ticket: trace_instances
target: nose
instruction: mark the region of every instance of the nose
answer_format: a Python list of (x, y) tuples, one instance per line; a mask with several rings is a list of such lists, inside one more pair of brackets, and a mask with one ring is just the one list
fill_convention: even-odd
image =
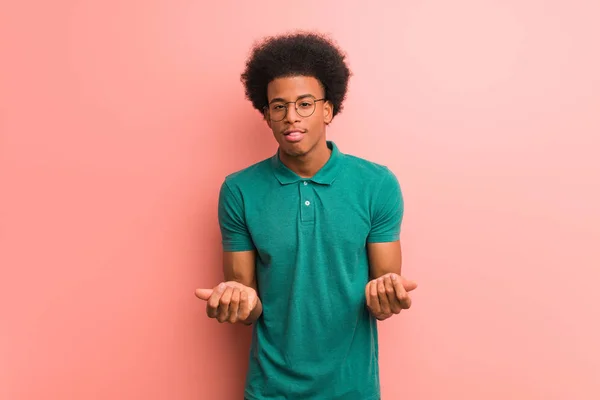
[(297, 112), (295, 103), (290, 103), (287, 108), (286, 117), (285, 119), (291, 124), (300, 121), (300, 117)]

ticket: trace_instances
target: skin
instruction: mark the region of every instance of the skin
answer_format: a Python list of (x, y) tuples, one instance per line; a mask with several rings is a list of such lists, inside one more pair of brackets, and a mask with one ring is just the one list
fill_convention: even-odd
[[(305, 118), (298, 115), (293, 104), (288, 104), (286, 117), (282, 121), (272, 122), (267, 109), (264, 113), (264, 118), (279, 145), (279, 155), (282, 162), (299, 176), (309, 178), (316, 174), (328, 161), (331, 153), (326, 143), (326, 128), (333, 118), (333, 105), (328, 101), (318, 101), (313, 115)], [(211, 289), (196, 289), (196, 296), (200, 299), (206, 301), (206, 314), (220, 322), (252, 324), (259, 318), (262, 312), (262, 304), (257, 294), (255, 267), (255, 251), (223, 252), (223, 270), (225, 281)], [(369, 258), (370, 280), (365, 288), (367, 306), (373, 316), (381, 321), (411, 307), (411, 299), (408, 293), (416, 288), (417, 284), (401, 276), (402, 255), (400, 241), (386, 243), (368, 243), (367, 248)], [(313, 77), (293, 76), (273, 80), (267, 87), (267, 96), (270, 104), (277, 101), (292, 102), (307, 94), (317, 99), (323, 98), (325, 93), (318, 80)], [(292, 129), (299, 129), (304, 133), (300, 141), (292, 143), (285, 139), (285, 132)]]

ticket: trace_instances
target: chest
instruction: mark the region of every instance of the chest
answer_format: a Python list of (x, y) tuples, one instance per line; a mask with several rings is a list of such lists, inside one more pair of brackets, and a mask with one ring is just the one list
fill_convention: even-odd
[(320, 185), (309, 182), (301, 182), (297, 184), (282, 186), (253, 197), (252, 201), (246, 204), (246, 220), (253, 241), (257, 249), (259, 258), (266, 264), (290, 262), (302, 256), (329, 257), (333, 254), (356, 254), (364, 251), (371, 224), (369, 200), (363, 193), (332, 185)]

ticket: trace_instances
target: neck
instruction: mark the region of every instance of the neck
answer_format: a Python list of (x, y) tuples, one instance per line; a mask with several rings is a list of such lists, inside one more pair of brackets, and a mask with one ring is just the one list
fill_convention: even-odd
[(280, 151), (280, 158), (283, 164), (299, 176), (303, 178), (311, 178), (326, 164), (330, 157), (331, 151), (328, 147), (326, 141), (323, 141), (323, 144), (319, 144), (305, 155), (297, 157), (291, 157)]

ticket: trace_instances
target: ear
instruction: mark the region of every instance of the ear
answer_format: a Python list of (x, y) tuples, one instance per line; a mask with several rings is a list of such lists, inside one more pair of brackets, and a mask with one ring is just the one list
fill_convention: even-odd
[(326, 125), (328, 125), (332, 122), (334, 106), (333, 105), (330, 101), (326, 101), (324, 104), (323, 110), (324, 116), (324, 121)]

